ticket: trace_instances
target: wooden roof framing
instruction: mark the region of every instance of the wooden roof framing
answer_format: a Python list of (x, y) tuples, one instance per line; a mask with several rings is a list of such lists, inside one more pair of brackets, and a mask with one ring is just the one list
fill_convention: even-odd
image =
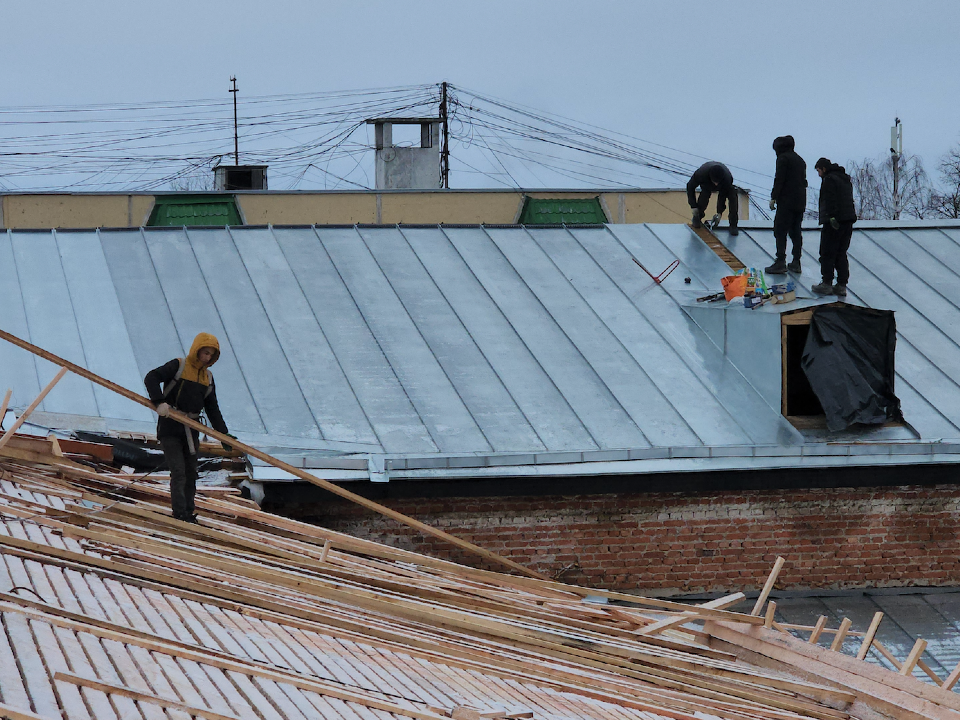
[[(0, 447), (0, 717), (184, 719), (188, 718), (348, 718), (352, 720), (522, 718), (594, 718), (605, 720), (807, 718), (838, 720), (850, 717), (960, 717), (960, 700), (953, 693), (834, 652), (828, 662), (790, 644), (809, 645), (775, 629), (771, 618), (723, 609), (743, 596), (695, 607), (472, 569), (264, 513), (226, 492), (199, 496), (200, 526), (173, 520), (165, 483), (154, 476), (129, 475), (35, 449), (28, 460), (13, 456), (25, 451)], [(587, 593), (637, 601), (645, 609), (583, 602)], [(775, 669), (738, 657), (746, 650)], [(882, 693), (877, 687), (876, 673), (892, 678)]]

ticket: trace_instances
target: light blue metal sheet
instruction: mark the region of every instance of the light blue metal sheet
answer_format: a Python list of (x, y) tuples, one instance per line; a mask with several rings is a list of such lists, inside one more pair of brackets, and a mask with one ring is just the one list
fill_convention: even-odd
[[(293, 271), (308, 302), (375, 431), (380, 443), (387, 452), (434, 452), (438, 449), (387, 360), (340, 276), (313, 229), (290, 229), (274, 231), (286, 259)], [(361, 242), (353, 230), (347, 230), (355, 242)]]
[(452, 229), (448, 235), (462, 257), (554, 383), (560, 390), (599, 446), (604, 448), (647, 447), (649, 443), (579, 350), (564, 333), (487, 233), (481, 236), (462, 236)]
[[(196, 335), (201, 332), (213, 333), (219, 340), (221, 355), (213, 370), (218, 389), (217, 396), (226, 424), (234, 431), (264, 433), (265, 429), (220, 318), (219, 311), (210, 293), (187, 236), (182, 230), (162, 231), (145, 232), (146, 243), (180, 339), (181, 353), (188, 351)], [(177, 357), (175, 348), (171, 348), (167, 360)]]
[[(445, 230), (427, 229), (404, 229), (403, 234), (436, 285), (522, 412), (548, 450), (596, 449), (597, 445), (570, 406), (485, 290), (483, 286), (451, 244)], [(471, 242), (471, 236), (486, 243), (482, 230), (459, 228), (451, 231)]]
[[(86, 361), (55, 238), (52, 233), (16, 233), (12, 235), (14, 260), (22, 294), (30, 341), (72, 362), (86, 367)], [(47, 396), (40, 408), (45, 411), (80, 415), (99, 416), (99, 411), (90, 382), (69, 372)], [(36, 360), (40, 384), (45, 386), (56, 374), (58, 368), (44, 360)]]
[[(358, 229), (234, 229), (35, 233), (15, 232), (0, 236), (0, 264), (13, 269), (0, 276), (1, 325), (139, 391), (144, 372), (183, 353), (198, 330), (220, 336), (223, 352), (215, 371), (228, 424), (262, 439), (379, 443), (385, 451), (404, 454), (566, 451), (623, 448), (799, 444), (803, 439), (754, 389), (724, 350), (732, 328), (707, 334), (683, 309), (696, 295), (715, 290), (727, 267), (684, 226), (613, 226), (604, 229), (444, 228)], [(898, 390), (908, 422), (927, 439), (960, 437), (960, 252), (960, 229), (916, 226), (902, 229), (867, 228), (854, 231), (852, 289), (869, 305), (898, 311)], [(142, 419), (139, 411), (79, 380), (67, 381), (44, 411)], [(21, 405), (28, 403), (54, 370), (46, 366), (39, 381), (34, 359), (7, 345), (0, 349), (0, 390), (13, 383)], [(748, 229), (736, 239), (717, 233), (748, 266), (769, 263), (774, 240), (769, 228)], [(802, 288), (817, 281), (816, 232), (808, 231)], [(681, 266), (658, 286), (631, 260), (633, 256), (657, 274), (677, 258)]]
[[(855, 230), (851, 250), (851, 263), (850, 300), (855, 299), (852, 293), (857, 292), (863, 303), (871, 307), (894, 310), (897, 314), (898, 338), (896, 363), (898, 380), (897, 389), (905, 419), (925, 438), (957, 437), (958, 433), (952, 415), (960, 405), (956, 383), (945, 375), (935, 359), (918, 350), (910, 339), (917, 334), (910, 329), (918, 324), (929, 326), (928, 322), (858, 262), (852, 252), (862, 247), (859, 231)], [(749, 229), (741, 232), (737, 238), (731, 238), (722, 232), (718, 233), (720, 240), (746, 264), (759, 267), (773, 260), (767, 248), (773, 249), (773, 231)], [(818, 259), (810, 253), (819, 245), (819, 233), (805, 232), (803, 274), (799, 277), (793, 276), (807, 296), (814, 296), (809, 286), (820, 281)], [(900, 392), (904, 383), (910, 385), (916, 392)]]
[(144, 240), (142, 230), (128, 231), (102, 231), (99, 235), (100, 243), (120, 306), (136, 360), (141, 381), (139, 388), (143, 393), (142, 379), (148, 371), (175, 357), (181, 357), (187, 354), (181, 343), (162, 289)]
[[(696, 436), (690, 444), (724, 445), (729, 444), (748, 444), (750, 440), (729, 414), (670, 346), (610, 277), (587, 252), (579, 240), (579, 235), (599, 232), (595, 230), (571, 230), (567, 233), (551, 233), (540, 245), (606, 326), (613, 333), (656, 388), (655, 393), (661, 393)], [(546, 231), (531, 231), (535, 240)]]
[(251, 280), (228, 231), (217, 228), (194, 234), (189, 230), (185, 231), (232, 349), (267, 433), (292, 437), (320, 438), (319, 431)]
[[(88, 369), (142, 395), (143, 385), (114, 286), (109, 273), (97, 233), (60, 233), (55, 235)], [(105, 388), (94, 384), (93, 389), (101, 416), (149, 422), (156, 417), (151, 411)]]
[(445, 452), (489, 450), (491, 446), (409, 316), (357, 230), (318, 230), (321, 241), (393, 370), (438, 447)]
[[(362, 229), (360, 234), (415, 327), (408, 331), (418, 332), (434, 356), (494, 451), (546, 449), (494, 371), (408, 243), (400, 229)], [(431, 234), (432, 245), (446, 244), (446, 239), (435, 229)]]
[(230, 232), (280, 345), (324, 439), (351, 442), (377, 443), (377, 439), (347, 379), (276, 240), (271, 230), (234, 228)]
[(733, 273), (730, 269), (686, 224), (663, 225), (649, 226), (652, 234), (658, 238), (681, 262), (688, 272), (685, 276), (697, 277), (707, 288), (720, 287), (720, 279)]
[[(0, 234), (0, 276), (0, 328), (22, 338), (28, 338), (29, 335), (17, 268), (13, 253), (11, 232), (7, 231)], [(40, 393), (40, 388), (34, 356), (9, 343), (0, 342), (0, 399), (7, 389), (12, 390), (11, 407), (26, 407)]]
[(616, 244), (599, 235), (578, 235), (588, 251), (647, 319), (657, 328), (660, 335), (683, 359), (688, 366), (700, 379), (711, 395), (719, 400), (742, 430), (754, 443), (795, 445), (803, 442), (802, 436), (766, 403), (703, 330), (684, 313), (678, 302), (689, 300), (690, 293), (683, 281), (687, 269), (682, 265), (659, 286), (645, 276), (640, 280), (630, 257), (643, 257), (658, 272), (669, 265), (673, 256), (650, 232), (646, 226), (609, 225), (608, 231), (618, 240)]
[[(563, 260), (564, 251), (579, 248), (566, 233), (553, 231), (526, 232), (520, 233), (491, 230), (489, 234), (564, 333), (577, 348), (651, 444), (661, 446), (670, 442), (669, 438), (682, 438), (681, 445), (697, 445), (701, 441), (624, 346), (571, 283), (571, 274), (561, 268), (568, 266)], [(543, 249), (548, 247), (563, 265), (558, 266)], [(601, 283), (609, 283), (608, 279), (600, 274)], [(580, 278), (582, 269), (577, 268), (574, 274)]]

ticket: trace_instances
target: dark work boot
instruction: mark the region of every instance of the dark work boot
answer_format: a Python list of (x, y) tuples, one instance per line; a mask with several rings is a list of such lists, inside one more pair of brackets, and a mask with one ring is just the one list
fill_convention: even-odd
[(845, 285), (837, 284), (834, 288), (833, 293), (837, 296), (843, 299), (845, 299), (847, 295), (847, 289)]
[(738, 227), (736, 224), (731, 224), (729, 227), (729, 235), (732, 236), (738, 236), (739, 232)]
[(823, 283), (816, 284), (811, 287), (811, 289), (815, 294), (823, 296), (824, 295), (830, 295), (834, 294), (834, 287), (831, 283), (825, 282), (821, 282)]
[(787, 274), (788, 267), (783, 259), (778, 259), (772, 264), (764, 269), (765, 274), (772, 275), (782, 275)]
[(793, 261), (787, 265), (787, 270), (791, 273), (798, 275), (802, 273), (801, 264), (800, 260), (798, 259)]

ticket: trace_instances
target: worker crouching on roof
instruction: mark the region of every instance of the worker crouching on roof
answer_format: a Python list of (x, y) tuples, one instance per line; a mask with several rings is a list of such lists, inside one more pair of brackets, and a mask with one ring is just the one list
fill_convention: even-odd
[(168, 417), (171, 408), (179, 411), (196, 420), (205, 412), (211, 426), (220, 433), (227, 434), (228, 430), (218, 405), (213, 376), (209, 369), (219, 358), (220, 353), (218, 339), (210, 333), (199, 333), (194, 340), (187, 358), (176, 358), (147, 373), (144, 383), (158, 414), (157, 436), (164, 453), (164, 457), (170, 472), (171, 505), (174, 518), (188, 522), (197, 523), (194, 501), (198, 475), (197, 464), (197, 450), (199, 446), (199, 433)]
[[(714, 220), (718, 222), (729, 201), (729, 235), (738, 235), (738, 199), (731, 172), (724, 164), (710, 160), (695, 171), (686, 186), (689, 205), (693, 211), (692, 224), (693, 228), (700, 228), (712, 194), (715, 190), (718, 194), (717, 211)], [(696, 197), (696, 190), (699, 186), (700, 194)]]

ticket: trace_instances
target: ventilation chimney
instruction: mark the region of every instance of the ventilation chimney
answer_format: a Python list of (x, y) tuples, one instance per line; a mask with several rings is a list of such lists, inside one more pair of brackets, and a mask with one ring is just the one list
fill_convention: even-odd
[(214, 168), (215, 180), (215, 190), (220, 191), (255, 190), (267, 190), (267, 165), (247, 165), (239, 166), (221, 165)]
[[(441, 187), (440, 166), (440, 144), (439, 140), (440, 122), (437, 118), (380, 118), (366, 120), (375, 126), (376, 150), (376, 189), (437, 189)], [(420, 125), (420, 145), (409, 147), (393, 145), (393, 125)]]

